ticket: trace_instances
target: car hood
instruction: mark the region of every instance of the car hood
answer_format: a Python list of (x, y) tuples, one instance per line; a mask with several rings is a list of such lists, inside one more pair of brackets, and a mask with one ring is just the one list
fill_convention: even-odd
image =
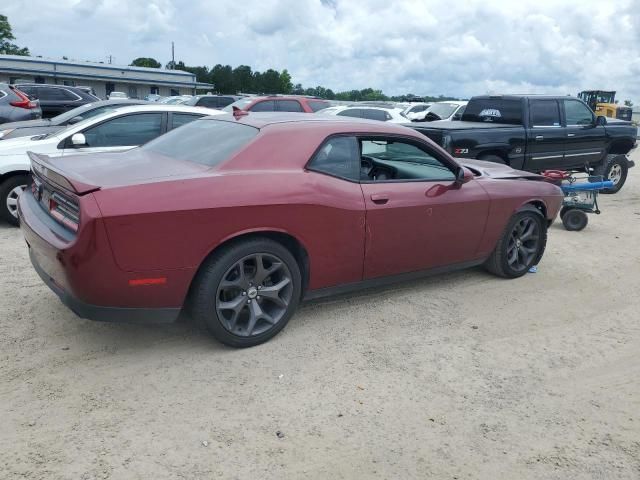
[(55, 146), (60, 142), (59, 138), (52, 136), (43, 140), (32, 140), (34, 135), (7, 139), (0, 141), (0, 157), (11, 155), (23, 155), (28, 151), (32, 151), (42, 153), (52, 153), (51, 150), (55, 150)]
[(80, 194), (105, 188), (116, 187), (181, 178), (191, 178), (211, 169), (207, 166), (193, 162), (178, 160), (135, 148), (126, 152), (83, 155), (73, 155), (53, 158), (48, 156), (29, 152), (29, 157), (35, 162), (65, 178), (76, 192)]
[[(15, 128), (14, 130), (1, 137), (0, 136), (0, 140), (3, 141), (1, 144), (5, 141), (16, 138), (27, 137), (33, 137), (33, 136), (56, 132), (66, 127), (62, 126), (45, 125), (39, 126), (35, 125), (37, 126), (32, 126)], [(0, 133), (2, 130), (3, 126), (0, 126)]]
[(507, 165), (498, 163), (472, 159), (459, 159), (458, 157), (457, 161), (463, 166), (468, 168), (481, 176), (499, 179), (523, 178), (535, 180), (544, 180), (544, 176), (533, 173), (514, 169)]

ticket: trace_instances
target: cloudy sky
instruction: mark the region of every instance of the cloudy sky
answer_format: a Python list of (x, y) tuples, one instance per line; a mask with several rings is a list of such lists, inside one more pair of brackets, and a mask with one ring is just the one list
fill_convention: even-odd
[(33, 54), (49, 57), (102, 61), (112, 54), (117, 64), (127, 64), (138, 56), (151, 56), (165, 63), (170, 59), (170, 41), (176, 42), (176, 58), (189, 65), (246, 64), (256, 69), (289, 69), (295, 83), (302, 83), (305, 87), (321, 85), (337, 91), (373, 87), (390, 94), (441, 94), (465, 97), (488, 92), (574, 94), (583, 89), (616, 89), (620, 100), (629, 98), (640, 104), (640, 11), (636, 0), (212, 0), (13, 0), (4, 2), (0, 12), (8, 16), (20, 46), (28, 46)]

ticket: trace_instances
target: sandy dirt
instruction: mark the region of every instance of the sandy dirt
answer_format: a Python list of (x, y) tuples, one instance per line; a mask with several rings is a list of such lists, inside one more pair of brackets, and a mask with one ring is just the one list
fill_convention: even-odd
[(502, 280), (476, 269), (304, 305), (283, 332), (269, 343), (245, 351), (222, 347), (187, 323), (164, 326), (138, 326), (98, 323), (77, 318), (41, 283), (28, 262), (26, 247), (19, 230), (0, 224), (0, 479), (362, 479), (639, 479), (640, 471), (640, 165), (632, 171), (627, 185), (618, 195), (601, 197), (602, 216), (591, 216), (587, 230), (573, 234), (558, 224), (551, 226), (548, 249), (537, 273), (514, 281)]

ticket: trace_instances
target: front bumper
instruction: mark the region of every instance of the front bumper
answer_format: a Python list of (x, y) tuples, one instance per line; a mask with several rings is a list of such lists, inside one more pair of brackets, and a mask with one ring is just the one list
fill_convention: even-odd
[(108, 307), (93, 305), (85, 303), (74, 297), (60, 286), (56, 284), (52, 277), (47, 274), (38, 263), (30, 248), (30, 259), (34, 268), (40, 277), (49, 288), (59, 297), (63, 304), (75, 313), (79, 317), (92, 320), (112, 322), (146, 324), (171, 323), (176, 321), (180, 313), (181, 309), (177, 308), (130, 308)]

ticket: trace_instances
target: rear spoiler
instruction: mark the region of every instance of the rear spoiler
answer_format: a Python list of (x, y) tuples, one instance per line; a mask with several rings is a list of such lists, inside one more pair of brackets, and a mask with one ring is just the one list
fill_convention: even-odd
[(39, 176), (44, 178), (61, 188), (79, 195), (90, 193), (99, 190), (100, 187), (69, 176), (51, 163), (51, 157), (47, 155), (34, 153), (28, 150), (27, 154), (31, 161), (31, 169)]

